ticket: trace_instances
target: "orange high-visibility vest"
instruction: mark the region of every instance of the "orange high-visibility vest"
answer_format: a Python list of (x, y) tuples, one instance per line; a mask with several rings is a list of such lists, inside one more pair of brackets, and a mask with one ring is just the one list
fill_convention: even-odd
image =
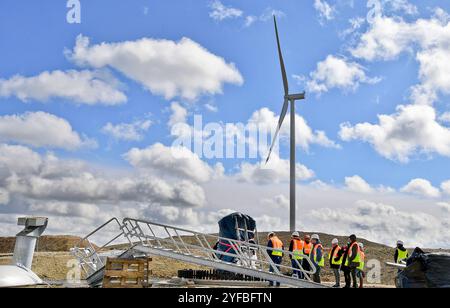
[(323, 267), (324, 267), (325, 263), (325, 259), (323, 255), (322, 253), (322, 256), (321, 261), (319, 262), (317, 262), (317, 252), (318, 248), (321, 248), (323, 252), (323, 248), (322, 244), (317, 244), (314, 248), (314, 261), (318, 266)]
[(293, 258), (297, 260), (299, 260), (303, 259), (303, 254), (304, 244), (305, 244), (303, 240), (297, 239), (293, 239)]
[(273, 251), (272, 250), (272, 255), (275, 256), (283, 256), (283, 251), (282, 253), (283, 248), (283, 244), (281, 240), (277, 237), (275, 236), (271, 238)]
[(309, 256), (311, 253), (313, 247), (312, 243), (307, 244), (305, 241), (303, 251), (304, 255), (305, 255)]
[(361, 250), (358, 243), (356, 242), (352, 244), (349, 249), (348, 257), (346, 261), (346, 266), (349, 266), (350, 262), (349, 260), (353, 257), (353, 248), (356, 244), (357, 250), (357, 254), (353, 261), (351, 262), (356, 263), (360, 263), (361, 261)]
[(338, 261), (335, 261), (338, 256), (339, 252), (341, 251), (341, 247), (339, 246), (337, 246), (334, 250), (334, 252), (332, 256), (331, 253), (333, 249), (333, 247), (329, 254), (329, 259), (331, 259), (333, 265), (340, 265), (342, 264), (343, 254), (341, 257)]

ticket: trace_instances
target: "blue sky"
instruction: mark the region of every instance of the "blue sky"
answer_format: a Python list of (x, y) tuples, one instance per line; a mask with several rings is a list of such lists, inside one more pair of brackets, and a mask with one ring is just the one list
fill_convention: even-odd
[[(245, 123), (258, 111), (264, 110), (266, 116), (276, 119), (281, 109), (282, 85), (271, 16), (275, 13), (278, 17), (281, 39), (292, 92), (307, 91), (307, 100), (297, 103), (297, 111), (312, 131), (306, 142), (309, 148), (298, 146), (297, 163), (315, 173), (298, 182), (305, 189), (330, 186), (336, 194), (350, 194), (345, 202), (375, 202), (408, 212), (408, 203), (415, 204), (411, 211), (439, 216), (438, 205), (446, 214), (450, 209), (448, 199), (450, 158), (448, 99), (450, 80), (446, 64), (436, 67), (428, 60), (445, 56), (448, 40), (450, 3), (440, 0), (425, 1), (385, 0), (379, 2), (381, 10), (373, 23), (366, 19), (371, 9), (365, 1), (339, 0), (287, 1), (151, 1), (81, 0), (81, 24), (68, 24), (66, 1), (45, 0), (37, 2), (3, 0), (0, 4), (0, 142), (11, 149), (35, 152), (43, 158), (51, 152), (62, 166), (75, 161), (94, 167), (102, 179), (112, 172), (137, 173), (161, 173), (161, 177), (183, 180), (199, 166), (210, 171), (219, 163), (225, 167), (225, 178), (194, 183), (205, 191), (198, 213), (215, 212), (230, 208), (217, 201), (221, 194), (213, 195), (215, 180), (219, 188), (243, 182), (255, 189), (251, 203), (260, 204), (258, 190), (266, 188), (278, 196), (287, 196), (284, 172), (279, 170), (272, 182), (262, 184), (255, 180), (257, 161), (248, 159), (219, 159), (179, 163), (184, 165), (165, 172), (173, 163), (157, 165), (153, 146), (159, 142), (169, 149), (174, 140), (169, 122), (177, 106), (186, 113), (185, 122), (192, 126), (194, 114), (203, 116), (204, 122)], [(144, 38), (149, 46), (162, 39), (177, 44), (183, 38), (187, 38), (214, 60), (222, 59), (220, 72), (211, 72), (204, 67), (204, 73), (218, 79), (219, 86), (213, 89), (196, 90), (194, 99), (178, 94), (167, 95), (167, 90), (155, 91), (155, 77), (132, 77), (140, 68), (131, 64), (125, 48), (114, 60), (104, 60), (115, 46), (137, 48), (136, 42)], [(10, 223), (15, 214), (37, 213), (56, 215), (58, 222), (71, 215), (85, 219), (83, 211), (57, 210), (59, 201), (66, 209), (93, 203), (94, 197), (67, 200), (54, 196), (46, 197), (10, 187), (10, 178), (4, 178), (2, 188), (8, 196), (2, 210), (4, 223)], [(88, 102), (93, 93), (81, 93), (81, 100), (54, 90), (60, 86), (65, 94), (67, 85), (43, 84), (30, 79), (46, 72), (78, 73), (84, 71), (107, 88), (105, 97)], [(163, 215), (160, 207), (175, 211), (180, 219), (195, 212), (197, 223), (205, 218), (196, 212), (196, 206), (165, 205), (154, 199), (124, 201), (119, 197), (112, 200), (100, 198), (101, 209), (116, 207), (158, 213), (158, 219), (178, 222)], [(151, 162), (137, 162), (126, 156), (132, 148), (139, 150), (140, 158), (151, 153)], [(32, 135), (36, 131), (56, 122), (64, 131)], [(119, 132), (122, 123), (135, 133), (134, 137), (120, 138), (111, 131)], [(75, 54), (77, 38), (89, 38), (89, 46), (80, 47), (85, 53)], [(107, 46), (100, 58), (85, 56), (103, 43)], [(418, 93), (436, 97), (424, 103), (413, 95), (414, 86)], [(284, 226), (286, 216), (264, 225), (273, 228)], [(2, 162), (12, 175), (18, 167), (5, 163), (9, 158), (3, 153)], [(323, 207), (334, 210), (351, 204), (332, 205), (324, 201)], [(287, 159), (289, 148), (282, 142), (281, 159)], [(250, 164), (254, 173), (243, 175), (243, 164)], [(387, 117), (390, 124), (380, 127), (378, 115)], [(317, 139), (317, 130), (326, 134), (326, 142)], [(184, 74), (174, 70), (161, 79)], [(436, 119), (420, 117), (427, 112), (435, 113)], [(317, 201), (311, 201), (306, 207), (313, 211)], [(111, 98), (113, 94), (124, 96), (126, 101)], [(158, 59), (148, 69), (158, 69)], [(323, 227), (301, 221), (311, 228)], [(194, 71), (191, 79), (203, 78)], [(348, 128), (347, 137), (343, 137), (343, 126)], [(399, 111), (399, 105), (406, 106), (407, 111)], [(30, 206), (15, 207), (23, 201)], [(407, 234), (406, 226), (397, 233)], [(70, 140), (64, 145), (64, 132)], [(428, 40), (423, 29), (430, 29)], [(352, 22), (358, 25), (350, 32)], [(255, 215), (271, 215), (255, 211)], [(81, 86), (79, 91), (90, 90)], [(40, 179), (47, 177), (33, 174)]]

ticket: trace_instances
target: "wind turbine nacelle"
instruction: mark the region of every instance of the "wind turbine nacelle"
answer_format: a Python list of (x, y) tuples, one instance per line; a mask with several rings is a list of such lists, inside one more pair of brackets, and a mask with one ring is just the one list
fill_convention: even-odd
[(304, 100), (306, 96), (306, 94), (304, 91), (303, 93), (290, 95), (286, 96), (286, 99), (291, 101)]

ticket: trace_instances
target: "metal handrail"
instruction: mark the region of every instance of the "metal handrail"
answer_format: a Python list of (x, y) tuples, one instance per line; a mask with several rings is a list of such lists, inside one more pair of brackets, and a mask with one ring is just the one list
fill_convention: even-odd
[[(89, 275), (96, 271), (106, 266), (99, 255), (99, 252), (121, 237), (125, 237), (130, 244), (131, 249), (132, 243), (126, 235), (124, 231), (124, 227), (117, 218), (112, 218), (102, 225), (97, 228), (79, 241), (75, 247), (71, 249), (71, 253), (79, 260), (81, 267), (87, 275)], [(121, 232), (101, 247), (95, 248), (92, 243), (89, 239), (108, 226), (115, 221), (116, 222)], [(82, 246), (88, 246), (89, 249), (87, 250)]]
[[(163, 242), (169, 245), (171, 244), (175, 246), (179, 253), (184, 253), (180, 246), (185, 248), (187, 254), (192, 254), (189, 248), (195, 251), (200, 251), (206, 254), (207, 259), (229, 263), (222, 260), (217, 260), (213, 255), (219, 255), (223, 257), (230, 257), (241, 261), (241, 264), (246, 263), (253, 263), (258, 264), (261, 271), (266, 266), (272, 267), (275, 273), (281, 275), (280, 269), (284, 269), (292, 271), (302, 271), (307, 277), (316, 273), (317, 269), (307, 255), (299, 255), (309, 262), (311, 270), (309, 271), (305, 270), (300, 262), (294, 258), (299, 268), (294, 268), (290, 266), (274, 264), (268, 252), (271, 251), (279, 250), (247, 242), (205, 234), (190, 230), (147, 221), (139, 219), (125, 218), (123, 224), (129, 232), (128, 235), (131, 238), (136, 238), (142, 243), (142, 238), (155, 241), (159, 243)], [(224, 252), (204, 247), (203, 243), (199, 240), (199, 236), (203, 237), (210, 248), (209, 242), (207, 238), (229, 243), (234, 249), (235, 253)], [(242, 247), (255, 250), (261, 253), (265, 257), (262, 259), (254, 260), (249, 257), (242, 251)], [(179, 232), (188, 233), (190, 238), (197, 241), (199, 245), (187, 244), (179, 234)], [(131, 231), (137, 229), (142, 230), (138, 224), (145, 224), (153, 235), (147, 235), (142, 232), (138, 233)], [(165, 231), (167, 238), (164, 238), (156, 236), (152, 226), (160, 228)], [(295, 257), (293, 252), (283, 250), (282, 253), (286, 256)], [(173, 236), (168, 229), (175, 231), (176, 236)], [(128, 228), (129, 225), (132, 229)]]

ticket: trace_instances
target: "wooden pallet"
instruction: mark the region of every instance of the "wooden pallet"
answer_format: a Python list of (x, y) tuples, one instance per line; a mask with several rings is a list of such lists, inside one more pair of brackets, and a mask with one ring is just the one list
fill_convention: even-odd
[(151, 259), (124, 259), (108, 258), (105, 267), (105, 273), (103, 281), (103, 288), (143, 288), (148, 287), (148, 279), (151, 274), (150, 265)]

